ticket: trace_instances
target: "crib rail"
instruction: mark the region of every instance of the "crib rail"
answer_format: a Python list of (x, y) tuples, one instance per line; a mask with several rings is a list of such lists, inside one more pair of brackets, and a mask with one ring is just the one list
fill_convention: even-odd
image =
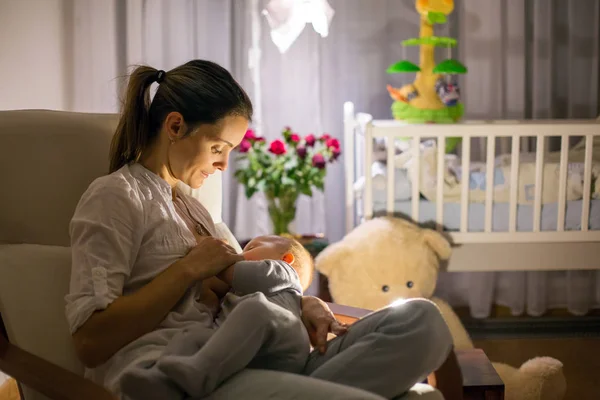
[[(419, 220), (421, 170), (422, 166), (421, 143), (423, 139), (437, 139), (435, 203), (437, 225), (442, 231), (444, 220), (444, 203), (445, 142), (449, 137), (461, 137), (461, 163), (462, 173), (460, 197), (460, 231), (451, 233), (455, 243), (505, 243), (534, 242), (541, 243), (564, 242), (600, 242), (600, 231), (590, 231), (588, 227), (592, 178), (593, 144), (600, 139), (600, 121), (580, 120), (510, 121), (472, 121), (451, 125), (437, 124), (415, 125), (392, 120), (375, 120), (366, 124), (365, 136), (363, 217), (367, 219), (373, 218), (373, 181), (370, 169), (373, 161), (373, 138), (387, 138), (387, 187), (386, 210), (389, 215), (395, 212), (394, 188), (395, 156), (394, 139), (409, 140), (412, 154), (411, 182), (412, 186), (411, 207), (411, 216), (414, 221)], [(471, 138), (486, 138), (486, 176), (484, 232), (469, 232), (469, 194), (471, 155)], [(585, 142), (583, 166), (583, 196), (581, 218), (580, 230), (565, 230), (567, 184), (569, 163), (569, 141), (571, 137), (583, 137)], [(533, 226), (531, 231), (521, 231), (517, 230), (519, 189), (520, 142), (522, 138), (534, 138), (536, 143), (533, 212)], [(493, 227), (494, 185), (496, 138), (512, 138), (510, 164), (508, 213), (508, 232), (495, 232)], [(547, 152), (546, 142), (549, 137), (561, 137), (558, 184), (558, 210), (556, 230), (542, 230), (542, 206), (545, 156)], [(351, 184), (346, 201), (353, 201)]]

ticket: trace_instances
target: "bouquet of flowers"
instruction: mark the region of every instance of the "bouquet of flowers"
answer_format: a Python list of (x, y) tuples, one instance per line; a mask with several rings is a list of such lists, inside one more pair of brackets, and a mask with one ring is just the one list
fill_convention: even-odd
[(244, 185), (247, 198), (251, 198), (257, 192), (264, 192), (267, 198), (270, 217), (277, 235), (289, 233), (289, 225), (295, 218), (297, 200), (300, 194), (312, 196), (313, 188), (323, 191), (327, 165), (336, 161), (341, 154), (339, 141), (326, 133), (317, 138), (313, 133), (302, 137), (289, 127), (285, 127), (282, 133), (282, 138), (273, 140), (269, 145), (263, 137), (258, 137), (253, 130), (248, 130), (238, 149), (239, 155), (239, 166), (234, 175), (240, 183)]

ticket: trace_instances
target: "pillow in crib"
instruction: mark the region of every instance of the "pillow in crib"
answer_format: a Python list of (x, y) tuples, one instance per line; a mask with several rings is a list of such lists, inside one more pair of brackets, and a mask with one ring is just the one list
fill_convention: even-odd
[[(412, 188), (407, 169), (403, 168), (394, 168), (394, 201), (405, 201), (411, 199), (412, 192)], [(386, 166), (380, 164), (376, 167), (374, 162), (373, 170), (373, 200), (376, 202), (387, 202), (387, 173)]]

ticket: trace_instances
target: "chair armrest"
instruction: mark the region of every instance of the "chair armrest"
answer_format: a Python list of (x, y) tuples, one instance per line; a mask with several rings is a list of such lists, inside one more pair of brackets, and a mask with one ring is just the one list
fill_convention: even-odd
[(329, 302), (325, 302), (338, 320), (343, 323), (350, 324), (367, 315), (373, 311), (365, 309), (348, 306)]
[(455, 352), (451, 351), (442, 365), (435, 371), (428, 376), (427, 381), (428, 384), (438, 389), (443, 395), (445, 400), (462, 400), (464, 397), (464, 393), (463, 378), (460, 366)]
[(102, 387), (74, 373), (10, 344), (4, 336), (0, 334), (0, 370), (23, 384), (54, 400), (118, 400), (112, 394)]
[[(443, 395), (446, 400), (463, 400), (463, 381), (461, 371), (455, 352), (451, 351), (445, 361), (439, 369), (428, 376), (427, 383), (438, 389)], [(327, 302), (331, 310), (339, 321), (350, 325), (373, 311), (369, 310)]]

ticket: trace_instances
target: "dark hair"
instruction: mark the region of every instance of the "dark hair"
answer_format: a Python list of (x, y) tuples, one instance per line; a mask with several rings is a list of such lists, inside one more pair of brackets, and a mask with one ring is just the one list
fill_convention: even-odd
[[(111, 143), (109, 172), (113, 172), (127, 164), (138, 161), (142, 153), (156, 138), (167, 115), (172, 112), (181, 113), (188, 127), (187, 135), (200, 124), (213, 124), (227, 116), (235, 115), (244, 117), (251, 121), (253, 111), (252, 104), (247, 94), (226, 69), (213, 62), (202, 60), (193, 60), (160, 75), (157, 69), (147, 66), (138, 66), (130, 75), (123, 103), (120, 119)], [(151, 103), (150, 101), (150, 86), (160, 79), (160, 84)]]

